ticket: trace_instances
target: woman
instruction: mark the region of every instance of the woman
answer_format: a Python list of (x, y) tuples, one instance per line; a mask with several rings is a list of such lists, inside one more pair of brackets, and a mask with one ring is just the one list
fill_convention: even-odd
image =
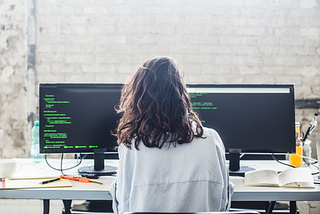
[(181, 67), (174, 59), (167, 57), (157, 57), (146, 61), (142, 64), (123, 88), (118, 112), (123, 114), (122, 118), (119, 123), (117, 131), (119, 159), (119, 166), (116, 180), (111, 186), (110, 191), (113, 197), (113, 208), (115, 213), (146, 211), (186, 211), (195, 212), (224, 211), (229, 209), (231, 203), (230, 199), (233, 191), (233, 185), (229, 181), (228, 172), (225, 159), (225, 151), (224, 146), (218, 134), (212, 129), (202, 127), (200, 120), (193, 111), (183, 78), (183, 72)]

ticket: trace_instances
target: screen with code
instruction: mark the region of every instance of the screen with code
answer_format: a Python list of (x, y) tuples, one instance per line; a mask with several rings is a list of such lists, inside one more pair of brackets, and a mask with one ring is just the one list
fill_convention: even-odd
[(227, 150), (232, 149), (239, 149), (243, 152), (281, 152), (286, 153), (295, 151), (295, 141), (294, 126), (295, 120), (294, 97), (293, 85), (274, 85), (254, 84), (250, 85), (236, 84), (211, 84), (197, 85), (188, 84), (188, 91), (191, 101), (192, 107), (199, 116), (204, 126), (215, 129), (220, 135)]
[(40, 132), (40, 153), (79, 153), (92, 152), (96, 149), (103, 149), (107, 152), (115, 152), (117, 138), (111, 134), (116, 129), (120, 116), (116, 113), (115, 108), (119, 103), (122, 84), (65, 84), (40, 84), (39, 108)]
[[(198, 114), (204, 126), (215, 129), (222, 139), (227, 151), (234, 148), (239, 149), (243, 152), (276, 152), (286, 153), (295, 151), (295, 143), (294, 124), (295, 120), (294, 97), (294, 85), (254, 84), (249, 85), (241, 84), (187, 84), (193, 110)], [(121, 116), (116, 113), (115, 108), (119, 103), (121, 92), (122, 84), (83, 84), (62, 83), (60, 84), (40, 84), (39, 98), (40, 142), (40, 153), (81, 153), (92, 152), (96, 149), (104, 149), (108, 152), (115, 152), (117, 138), (110, 133), (116, 128)]]

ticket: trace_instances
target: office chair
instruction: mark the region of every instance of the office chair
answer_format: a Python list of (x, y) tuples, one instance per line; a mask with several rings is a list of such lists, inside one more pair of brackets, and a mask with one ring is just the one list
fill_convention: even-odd
[[(247, 210), (249, 211), (231, 211), (213, 212), (126, 212), (122, 214), (260, 214), (259, 212), (255, 211)], [(112, 211), (110, 212), (102, 212), (96, 211), (89, 212), (78, 210), (72, 210), (71, 214), (102, 214), (113, 213)]]
[[(126, 212), (122, 214), (260, 214), (260, 213), (256, 211), (252, 211), (248, 210), (250, 211), (238, 211), (220, 212)], [(76, 211), (71, 213), (77, 214), (81, 214), (86, 213), (88, 212), (82, 212), (80, 212)], [(102, 212), (89, 212), (92, 214), (102, 214)]]
[(126, 212), (122, 214), (260, 214), (259, 212), (255, 211), (247, 210), (249, 211), (231, 211), (213, 212)]

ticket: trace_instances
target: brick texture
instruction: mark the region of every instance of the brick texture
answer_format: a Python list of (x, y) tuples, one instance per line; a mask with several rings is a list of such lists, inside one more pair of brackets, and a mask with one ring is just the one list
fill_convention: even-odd
[[(142, 61), (155, 56), (166, 55), (173, 57), (183, 66), (186, 74), (186, 82), (193, 83), (295, 83), (296, 99), (320, 99), (320, 0), (269, 0), (265, 1), (247, 0), (179, 0), (175, 1), (151, 0), (36, 0), (36, 72), (37, 82), (125, 82)], [(17, 88), (13, 82), (7, 83), (8, 78), (11, 82), (14, 75), (24, 80), (25, 52), (26, 37), (25, 32), (26, 15), (25, 11), (26, 3), (22, 0), (4, 0), (0, 2), (1, 14), (1, 32), (0, 36), (1, 54), (0, 66), (1, 74), (0, 98), (2, 104), (7, 94), (11, 95)], [(6, 126), (13, 118), (17, 118), (18, 127), (24, 127), (21, 112), (25, 112), (22, 105), (17, 112), (7, 113), (12, 111), (12, 104), (1, 105), (0, 136), (0, 149), (8, 142), (19, 142), (12, 137), (15, 131)], [(316, 109), (296, 110), (296, 121), (310, 121)], [(310, 138), (313, 142), (320, 141), (320, 129), (318, 126)], [(7, 41), (14, 42), (16, 50), (6, 46)], [(16, 156), (26, 156), (26, 151), (22, 149)], [(13, 21), (15, 23), (11, 30), (7, 29)], [(21, 87), (19, 97), (25, 93)], [(11, 91), (4, 91), (6, 87), (12, 88)], [(0, 156), (6, 156), (0, 150)], [(306, 130), (307, 124), (302, 129)]]

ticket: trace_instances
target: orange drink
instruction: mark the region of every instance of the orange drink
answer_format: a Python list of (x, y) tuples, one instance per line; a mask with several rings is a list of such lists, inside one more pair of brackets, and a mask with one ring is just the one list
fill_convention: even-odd
[(298, 167), (302, 166), (302, 146), (297, 146), (296, 149), (296, 154), (290, 154), (289, 159), (290, 165), (295, 166), (293, 167)]

